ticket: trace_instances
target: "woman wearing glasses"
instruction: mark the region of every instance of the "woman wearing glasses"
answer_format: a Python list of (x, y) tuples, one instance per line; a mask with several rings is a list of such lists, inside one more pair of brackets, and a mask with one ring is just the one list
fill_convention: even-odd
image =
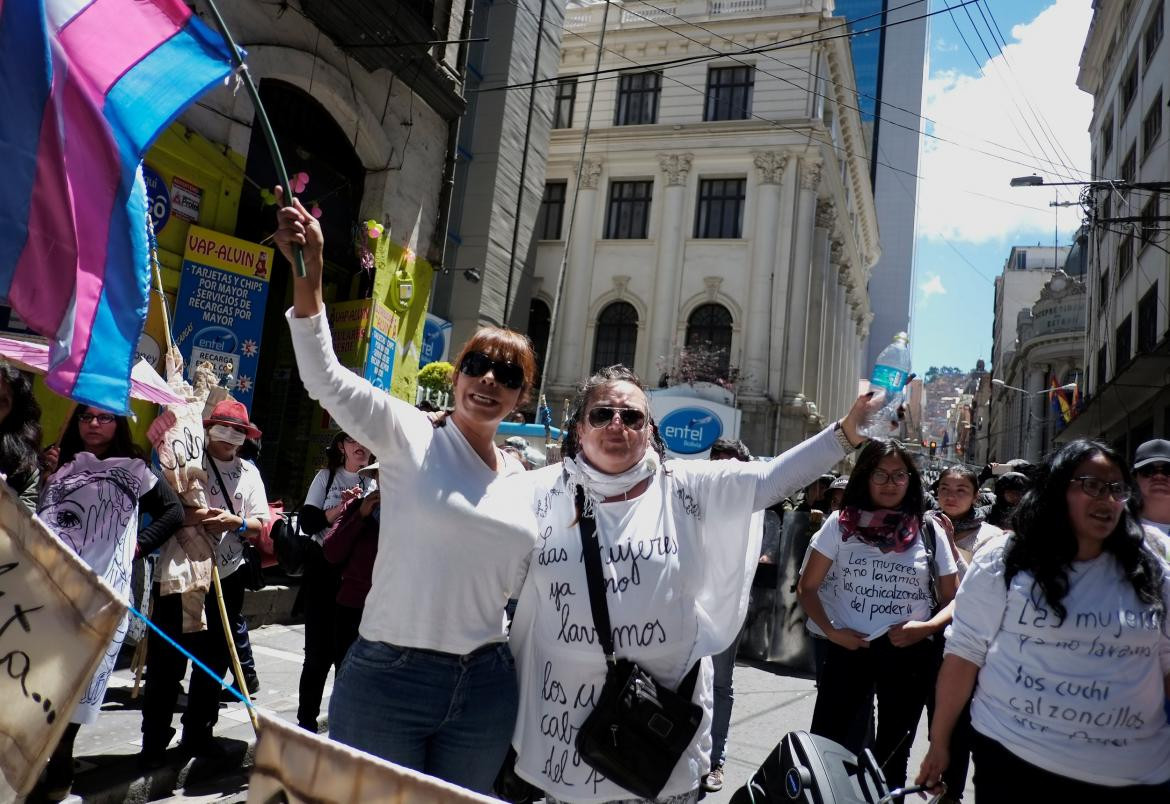
[[(811, 731), (842, 744), (855, 753), (862, 749), (859, 739), (864, 732), (854, 726), (858, 714), (871, 712), (876, 691), (878, 713), (875, 752), (891, 788), (904, 786), (910, 744), (933, 682), (937, 662), (932, 640), (939, 639), (951, 616), (945, 607), (953, 599), (957, 585), (957, 567), (946, 533), (927, 516), (921, 480), (912, 457), (895, 440), (871, 440), (860, 454), (845, 491), (842, 509), (830, 515), (811, 542), (806, 564), (798, 583), (798, 595), (807, 615), (830, 640), (819, 680)], [(833, 568), (834, 588), (818, 595), (822, 583)]]
[(301, 377), (307, 390), (349, 435), (378, 455), (382, 511), (378, 553), (359, 631), (334, 685), (329, 710), (330, 736), (351, 746), (479, 792), (488, 792), (505, 756), (515, 716), (517, 697), (514, 663), (506, 643), (504, 608), (524, 570), (534, 537), (516, 515), (516, 499), (489, 494), (508, 475), (524, 473), (521, 464), (495, 447), (493, 440), (498, 424), (527, 398), (535, 376), (535, 359), (527, 337), (509, 330), (484, 326), (467, 342), (458, 358), (453, 390), (454, 412), (436, 427), (424, 413), (378, 389), (337, 362), (322, 302), (323, 239), (318, 222), (294, 199), (293, 206), (280, 209), (276, 240), (287, 259), (293, 243), (303, 246), (308, 276), (294, 279), (294, 305), (287, 315)]
[(938, 682), (938, 703), (931, 731), (932, 744), (918, 774), (919, 783), (935, 783), (947, 766), (949, 734), (961, 709), (970, 697), (976, 793), (981, 800), (1124, 801), (1128, 804), (1170, 801), (1170, 730), (1162, 703), (1170, 687), (1170, 638), (1165, 619), (1170, 586), (1163, 565), (1144, 542), (1142, 529), (1125, 509), (1131, 486), (1125, 463), (1111, 448), (1094, 441), (1076, 440), (1050, 456), (1017, 512), (1015, 535), (992, 543), (976, 554), (962, 584)]
[(633, 794), (591, 768), (575, 749), (575, 735), (593, 709), (605, 682), (608, 667), (592, 613), (580, 523), (583, 517), (594, 519), (602, 583), (615, 657), (631, 660), (671, 690), (694, 683), (692, 700), (703, 707), (702, 722), (659, 795), (658, 801), (694, 801), (710, 765), (713, 692), (710, 660), (704, 661), (696, 679), (690, 672), (702, 658), (718, 654), (731, 643), (743, 621), (752, 573), (758, 560), (761, 531), (748, 525), (752, 515), (803, 487), (844, 457), (861, 439), (857, 431), (867, 406), (862, 398), (844, 420), (770, 462), (666, 461), (663, 443), (649, 414), (648, 398), (635, 374), (621, 365), (595, 373), (579, 391), (567, 428), (563, 464), (532, 471), (525, 477), (537, 538), (511, 631), (522, 685), (514, 744), (518, 754), (516, 772), (546, 793), (546, 801), (591, 802), (629, 800)]
[[(139, 554), (147, 555), (173, 535), (183, 523), (184, 510), (174, 490), (154, 474), (132, 440), (127, 419), (93, 407), (78, 405), (69, 420), (59, 447), (46, 452), (46, 462), (51, 473), (41, 493), (38, 516), (50, 529), (121, 596), (129, 597), (133, 561)], [(73, 780), (73, 743), (81, 725), (96, 721), (128, 624), (128, 615), (120, 624), (99, 667), (76, 709), (48, 765), (39, 791), (50, 801), (66, 797)], [(139, 520), (143, 514), (150, 516), (150, 523), (140, 529)]]

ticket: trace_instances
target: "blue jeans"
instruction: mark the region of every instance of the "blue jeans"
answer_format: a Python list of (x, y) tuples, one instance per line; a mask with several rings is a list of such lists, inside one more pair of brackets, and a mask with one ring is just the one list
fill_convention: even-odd
[(406, 767), (487, 795), (503, 762), (512, 736), (518, 705), (518, 690), (513, 657), (505, 643), (486, 645), (464, 656), (419, 649), (404, 648), (359, 637), (350, 649), (335, 682), (329, 708), (330, 738)]
[(713, 684), (714, 704), (711, 730), (712, 736), (711, 767), (723, 767), (726, 757), (726, 746), (734, 697), (733, 676), (738, 645), (742, 634), (742, 629), (731, 645), (721, 653), (713, 657)]

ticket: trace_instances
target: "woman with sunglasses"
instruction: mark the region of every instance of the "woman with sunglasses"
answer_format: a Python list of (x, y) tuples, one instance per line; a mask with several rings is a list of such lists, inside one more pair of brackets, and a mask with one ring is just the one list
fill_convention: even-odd
[(359, 749), (479, 792), (488, 792), (506, 754), (517, 705), (516, 669), (505, 639), (504, 609), (525, 567), (534, 537), (515, 514), (520, 497), (491, 494), (508, 475), (524, 473), (521, 464), (494, 446), (497, 425), (526, 400), (535, 376), (535, 356), (525, 335), (495, 327), (482, 327), (467, 343), (455, 362), (454, 411), (434, 425), (425, 413), (379, 389), (341, 365), (334, 354), (322, 298), (321, 280), (323, 240), (319, 223), (294, 198), (293, 206), (280, 209), (276, 241), (287, 259), (294, 243), (303, 246), (307, 277), (294, 277), (294, 303), (287, 315), (301, 378), (310, 396), (318, 400), (344, 430), (379, 456), (379, 484), (382, 500), (378, 551), (358, 637), (349, 651), (334, 686), (329, 711), (330, 737)]
[[(691, 700), (703, 707), (702, 722), (660, 793), (658, 801), (697, 801), (701, 779), (710, 769), (713, 704), (711, 657), (729, 647), (744, 619), (751, 578), (758, 560), (762, 529), (750, 527), (751, 516), (803, 487), (844, 457), (859, 441), (858, 428), (867, 408), (862, 398), (844, 420), (769, 462), (665, 460), (664, 446), (649, 412), (649, 400), (637, 376), (625, 366), (611, 366), (593, 375), (578, 392), (566, 432), (563, 463), (529, 473), (525, 478), (536, 541), (514, 619), (511, 638), (520, 670), (521, 702), (513, 744), (517, 751), (516, 773), (545, 792), (545, 801), (594, 802), (629, 800), (633, 794), (591, 768), (575, 750), (574, 737), (594, 707), (607, 678), (607, 663), (592, 612), (583, 551), (599, 549), (602, 585), (616, 657), (633, 661), (661, 684), (677, 690), (684, 681), (693, 690)], [(597, 548), (583, 546), (582, 518), (592, 518)]]
[[(127, 419), (97, 408), (78, 405), (70, 417), (59, 447), (47, 454), (50, 474), (41, 493), (38, 516), (51, 530), (122, 597), (129, 598), (133, 560), (151, 552), (172, 536), (183, 524), (184, 510), (175, 492), (152, 471), (133, 442)], [(73, 745), (80, 726), (97, 720), (111, 674), (129, 624), (128, 615), (122, 621), (49, 762), (38, 793), (49, 800), (61, 800), (67, 795), (73, 780)], [(139, 520), (142, 515), (150, 516), (150, 524), (139, 528)]]
[[(947, 535), (926, 512), (926, 499), (913, 457), (894, 440), (875, 439), (862, 450), (846, 487), (842, 509), (830, 515), (812, 540), (798, 584), (798, 597), (808, 617), (829, 640), (820, 674), (811, 730), (859, 753), (864, 730), (856, 727), (858, 716), (868, 717), (876, 694), (878, 713), (875, 752), (891, 788), (903, 787), (913, 735), (934, 681), (937, 659), (933, 644), (951, 619), (947, 604), (953, 599), (957, 585), (957, 567)], [(827, 577), (834, 578), (834, 588), (821, 593), (820, 586)]]
[(1170, 440), (1154, 439), (1139, 446), (1135, 453), (1133, 469), (1136, 481), (1136, 487), (1129, 502), (1130, 511), (1150, 533), (1151, 546), (1166, 560), (1170, 562)]
[(976, 554), (960, 588), (937, 691), (938, 703), (931, 729), (931, 746), (918, 774), (918, 783), (936, 783), (949, 763), (948, 746), (953, 725), (967, 700), (971, 699), (976, 793), (980, 801), (1115, 801), (1136, 804), (1170, 801), (1170, 729), (1162, 704), (1170, 686), (1170, 632), (1165, 621), (1170, 582), (1125, 505), (1130, 495), (1130, 475), (1121, 457), (1105, 444), (1081, 439), (1065, 445), (1048, 459), (1016, 513), (1014, 534), (989, 544)]

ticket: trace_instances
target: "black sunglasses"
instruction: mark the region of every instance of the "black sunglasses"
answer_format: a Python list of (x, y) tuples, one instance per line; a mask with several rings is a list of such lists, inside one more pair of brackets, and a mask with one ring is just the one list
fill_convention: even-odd
[(482, 352), (469, 352), (463, 358), (460, 365), (460, 372), (470, 377), (478, 378), (484, 376), (490, 369), (497, 383), (507, 388), (515, 390), (524, 387), (524, 372), (521, 366), (512, 362), (494, 360)]
[(1147, 478), (1160, 474), (1170, 476), (1170, 464), (1159, 462), (1160, 463), (1148, 464), (1136, 470), (1138, 475)]
[(635, 431), (640, 430), (644, 427), (646, 420), (645, 412), (632, 408), (599, 406), (591, 409), (587, 414), (586, 418), (590, 426), (596, 429), (604, 428), (613, 420), (615, 413), (619, 415), (622, 424), (627, 428)]

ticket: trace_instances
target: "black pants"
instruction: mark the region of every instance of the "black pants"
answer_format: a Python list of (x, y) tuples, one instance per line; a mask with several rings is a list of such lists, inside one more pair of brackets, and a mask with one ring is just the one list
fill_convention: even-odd
[(1170, 782), (1154, 785), (1139, 785), (1120, 787), (1105, 786), (1069, 779), (1028, 763), (1012, 753), (1000, 743), (972, 730), (972, 743), (975, 765), (975, 782), (976, 802), (995, 804), (1016, 801), (1090, 802), (1137, 804), (1166, 804), (1170, 799)]
[(314, 732), (317, 728), (324, 688), (331, 667), (339, 669), (349, 642), (339, 651), (338, 609), (336, 599), (340, 586), (340, 570), (326, 560), (322, 548), (314, 542), (309, 545), (306, 557), (301, 592), (305, 621), (305, 657), (299, 684), (298, 724)]
[[(242, 614), (242, 604), (241, 609), (231, 615), (231, 622), (233, 637), (242, 671), (246, 679), (235, 679), (236, 685), (244, 694), (248, 694), (247, 677), (256, 677), (256, 668), (250, 640), (246, 617)], [(234, 574), (242, 574), (241, 570)]]
[(862, 751), (864, 739), (858, 733), (859, 713), (871, 710), (876, 693), (878, 710), (875, 754), (891, 788), (903, 786), (906, 778), (908, 757), (918, 722), (935, 678), (934, 653), (930, 639), (904, 648), (896, 648), (883, 636), (871, 642), (869, 647), (851, 652), (832, 643), (828, 645), (820, 677), (811, 731), (839, 743), (854, 753)]
[[(231, 662), (214, 592), (209, 589), (204, 606), (208, 629), (202, 632), (183, 634), (181, 598), (177, 594), (161, 596), (157, 584), (153, 590), (152, 619), (156, 625), (203, 662), (218, 676), (216, 680), (199, 668), (194, 668), (189, 688), (187, 708), (182, 718), (184, 740), (197, 743), (210, 739), (218, 717), (220, 683)], [(187, 659), (152, 631), (149, 638), (144, 690), (142, 731), (144, 749), (166, 745), (173, 735), (171, 721), (187, 666)], [(240, 571), (220, 580), (229, 620), (241, 612), (244, 593), (244, 576)]]

